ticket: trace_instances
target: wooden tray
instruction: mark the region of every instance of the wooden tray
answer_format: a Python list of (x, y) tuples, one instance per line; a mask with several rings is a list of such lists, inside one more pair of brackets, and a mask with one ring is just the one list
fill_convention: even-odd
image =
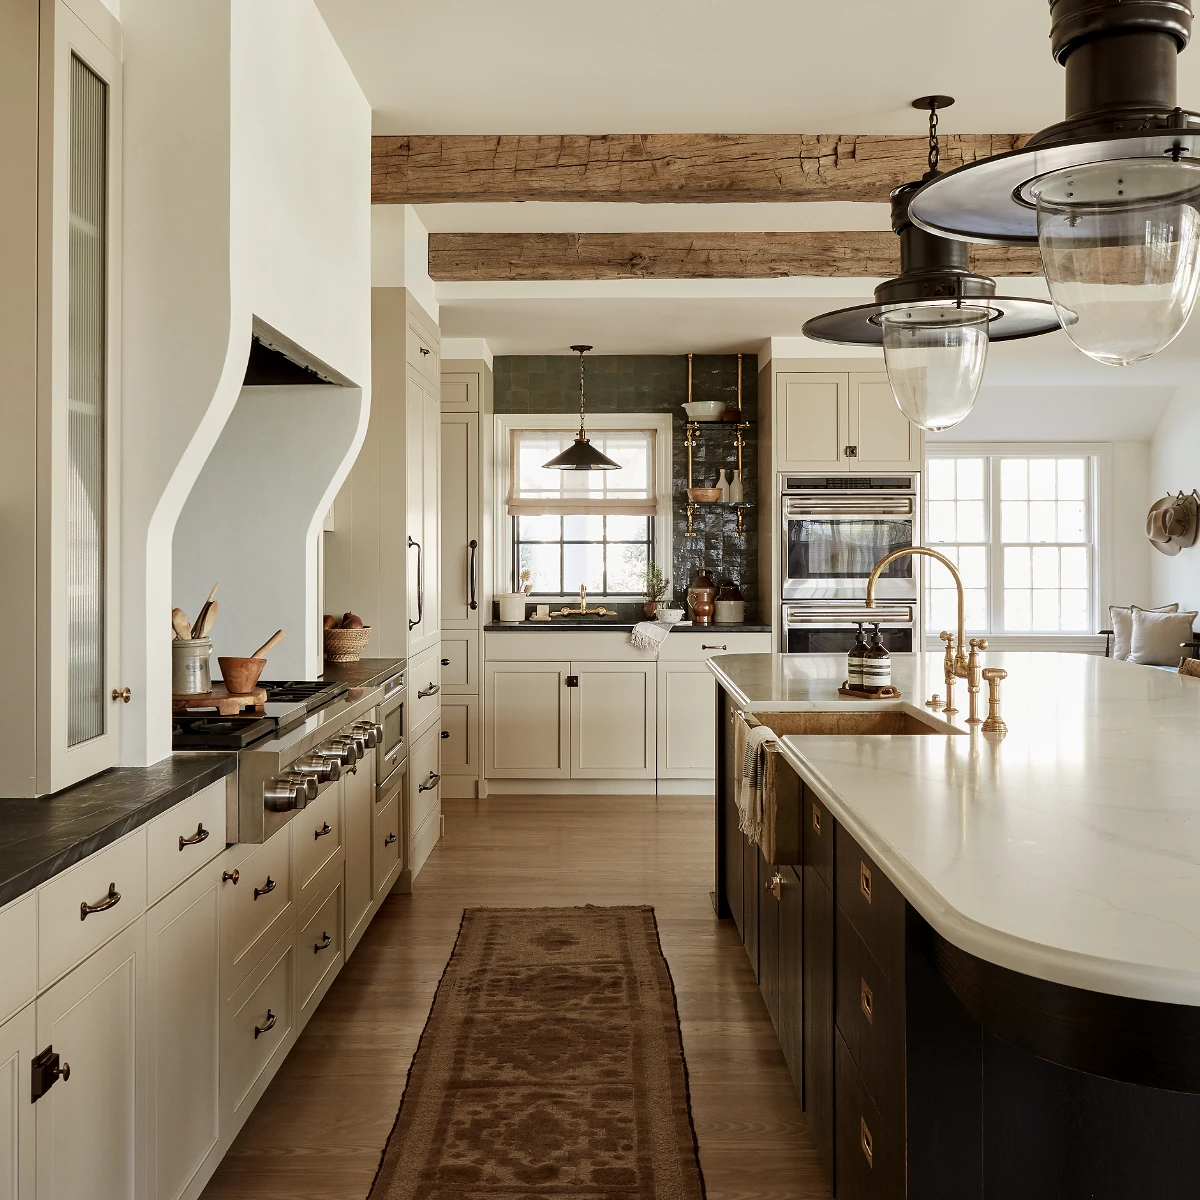
[(250, 692), (242, 694), (229, 693), (223, 684), (216, 684), (209, 693), (189, 695), (174, 695), (172, 699), (172, 712), (205, 711), (215, 710), (220, 716), (236, 716), (244, 709), (251, 708), (261, 709), (265, 705), (267, 698), (266, 689), (259, 687)]
[(898, 689), (889, 685), (879, 692), (871, 693), (848, 687), (848, 681), (844, 681), (838, 689), (839, 695), (847, 698), (876, 701), (897, 699), (902, 697), (903, 693)]

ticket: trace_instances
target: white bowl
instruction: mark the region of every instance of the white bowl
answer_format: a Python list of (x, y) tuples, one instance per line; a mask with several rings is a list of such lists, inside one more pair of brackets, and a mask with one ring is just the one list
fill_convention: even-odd
[(658, 619), (676, 622), (682, 620), (684, 613), (683, 608), (669, 608), (661, 607), (658, 611)]
[(726, 406), (723, 401), (709, 401), (707, 402), (691, 402), (683, 404), (689, 420), (704, 422), (722, 421)]

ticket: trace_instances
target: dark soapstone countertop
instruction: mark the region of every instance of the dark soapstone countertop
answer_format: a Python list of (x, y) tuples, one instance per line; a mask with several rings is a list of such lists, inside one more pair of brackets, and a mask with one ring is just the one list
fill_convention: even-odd
[[(586, 620), (554, 618), (550, 622), (526, 620), (519, 623), (488, 622), (483, 628), (488, 632), (552, 631), (556, 632), (601, 631), (632, 631), (634, 623), (611, 621), (605, 618)], [(725, 624), (702, 626), (691, 623), (679, 623), (673, 627), (672, 634), (689, 634), (696, 633), (715, 636), (725, 633), (770, 633), (770, 625), (754, 624)]]
[(6, 904), (236, 770), (237, 756), (233, 753), (176, 753), (152, 766), (115, 768), (46, 798), (0, 798), (0, 907)]
[(380, 684), (406, 666), (406, 658), (365, 658), (355, 662), (339, 663), (327, 662), (321, 678), (327, 681), (344, 683), (351, 687), (372, 687)]

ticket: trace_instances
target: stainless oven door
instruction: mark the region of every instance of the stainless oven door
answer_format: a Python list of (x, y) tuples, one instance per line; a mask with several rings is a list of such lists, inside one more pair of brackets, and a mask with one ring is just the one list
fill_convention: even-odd
[(383, 735), (376, 758), (377, 766), (377, 783), (384, 783), (406, 756), (406, 714), (405, 710), (406, 692), (404, 675), (398, 675), (385, 683), (383, 698), (379, 705), (379, 723), (383, 729)]
[(858, 623), (862, 622), (869, 627), (879, 622), (882, 643), (890, 653), (907, 653), (913, 651), (916, 637), (916, 605), (881, 603), (871, 609), (863, 605), (783, 604), (783, 653), (847, 653), (854, 644)]
[[(917, 544), (917, 496), (911, 495), (787, 495), (783, 496), (782, 599), (789, 600), (865, 599), (865, 583), (876, 563), (890, 551)], [(919, 569), (911, 555), (892, 563), (879, 579), (878, 597), (916, 602), (918, 592)]]

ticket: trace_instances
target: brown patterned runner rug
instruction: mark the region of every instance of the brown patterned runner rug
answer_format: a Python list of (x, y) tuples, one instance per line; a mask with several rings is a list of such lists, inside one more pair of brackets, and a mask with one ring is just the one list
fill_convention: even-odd
[(468, 909), (416, 1052), (405, 1093), (368, 1200), (699, 1200), (705, 1195), (691, 1119), (687, 1080), (673, 986), (650, 906), (546, 909)]

